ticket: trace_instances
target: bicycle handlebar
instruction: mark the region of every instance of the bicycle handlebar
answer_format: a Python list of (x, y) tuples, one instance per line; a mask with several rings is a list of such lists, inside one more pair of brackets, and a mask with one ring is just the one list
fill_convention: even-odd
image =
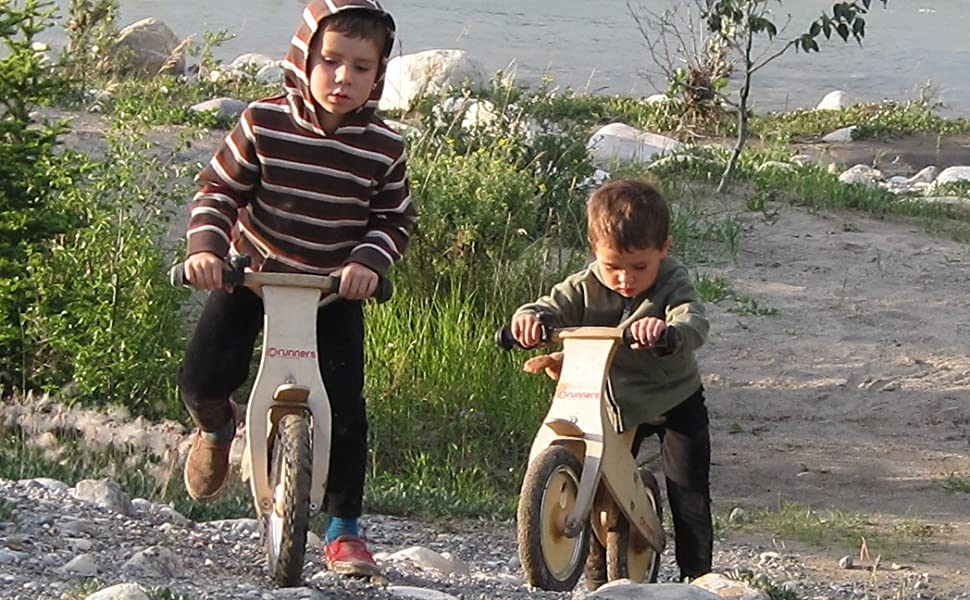
[[(675, 352), (681, 344), (681, 333), (674, 327), (668, 326), (662, 334), (660, 339), (650, 348), (668, 354)], [(510, 350), (515, 347), (527, 350), (533, 348), (527, 348), (518, 342), (512, 334), (511, 329), (507, 326), (503, 326), (494, 334), (494, 341), (496, 345), (505, 350)], [(547, 328), (544, 324), (542, 328), (540, 346), (558, 341), (558, 334), (560, 330)], [(636, 342), (629, 328), (625, 328), (622, 333), (622, 341), (625, 346), (631, 346)]]
[[(245, 285), (247, 274), (244, 270), (250, 263), (249, 257), (245, 256), (232, 257), (223, 273), (223, 280), (226, 285)], [(377, 287), (371, 297), (379, 303), (387, 302), (393, 295), (393, 285), (390, 279), (379, 275)], [(340, 285), (340, 277), (336, 275), (304, 275), (319, 279), (321, 283), (328, 282), (318, 287), (325, 293), (336, 293)], [(169, 274), (171, 284), (176, 287), (191, 286), (185, 275), (184, 263), (178, 263), (172, 267)]]

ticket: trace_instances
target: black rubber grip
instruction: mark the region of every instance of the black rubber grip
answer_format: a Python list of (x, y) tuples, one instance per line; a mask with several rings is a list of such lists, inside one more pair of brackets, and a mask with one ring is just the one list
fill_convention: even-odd
[[(378, 280), (377, 287), (372, 297), (379, 303), (384, 303), (391, 299), (393, 295), (393, 285), (390, 279), (380, 276)], [(170, 281), (173, 286), (180, 287), (190, 285), (190, 282), (186, 279), (185, 274), (184, 263), (178, 263), (171, 268), (169, 275)], [(244, 272), (240, 269), (228, 269), (223, 272), (223, 279), (226, 284), (233, 285), (242, 285), (244, 282)], [(331, 275), (333, 294), (339, 289), (340, 281), (339, 276)]]

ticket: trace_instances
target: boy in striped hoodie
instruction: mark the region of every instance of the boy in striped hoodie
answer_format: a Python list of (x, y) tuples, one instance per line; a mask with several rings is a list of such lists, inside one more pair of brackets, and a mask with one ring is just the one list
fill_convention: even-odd
[(211, 291), (177, 377), (183, 399), (197, 427), (183, 475), (189, 496), (201, 501), (213, 501), (219, 494), (229, 473), (228, 456), (238, 417), (230, 396), (247, 378), (255, 341), (262, 324), (263, 308), (260, 298), (247, 288), (223, 289), (224, 258), (233, 253), (251, 256), (253, 270), (341, 275), (340, 301), (322, 307), (317, 314), (318, 360), (332, 408), (332, 447), (325, 508), (330, 518), (326, 536), (326, 560), (333, 571), (355, 575), (372, 575), (379, 570), (358, 533), (357, 521), (361, 513), (367, 449), (367, 422), (363, 395), (363, 300), (372, 294), (379, 278), (404, 252), (417, 214), (409, 196), (403, 139), (375, 114), (383, 87), (385, 67), (393, 46), (394, 22), (375, 0), (311, 0), (305, 9), (285, 61), (285, 94), (252, 102), (199, 177), (187, 231), (186, 278), (195, 288)]

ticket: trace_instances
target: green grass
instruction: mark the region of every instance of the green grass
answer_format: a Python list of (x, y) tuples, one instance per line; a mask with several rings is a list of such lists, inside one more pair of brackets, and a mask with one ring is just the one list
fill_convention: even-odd
[(911, 516), (886, 522), (875, 520), (869, 516), (837, 509), (816, 509), (804, 504), (792, 502), (782, 502), (777, 508), (750, 511), (749, 516), (743, 523), (729, 523), (726, 516), (716, 519), (721, 530), (737, 530), (760, 535), (769, 535), (790, 541), (796, 541), (818, 547), (835, 547), (848, 551), (857, 550), (864, 538), (871, 556), (882, 555), (883, 559), (904, 556), (933, 536), (933, 528), (916, 517)]
[(940, 480), (940, 485), (945, 489), (950, 491), (970, 494), (970, 474), (962, 474), (954, 472), (948, 474)]
[(754, 117), (751, 123), (752, 132), (755, 137), (767, 140), (791, 141), (824, 135), (838, 129), (854, 125), (859, 126), (854, 139), (883, 139), (918, 134), (935, 134), (948, 135), (970, 133), (970, 118), (946, 119), (934, 114), (932, 106), (921, 102), (888, 102), (855, 105), (840, 111), (818, 111), (810, 109), (802, 109), (784, 113), (771, 113)]

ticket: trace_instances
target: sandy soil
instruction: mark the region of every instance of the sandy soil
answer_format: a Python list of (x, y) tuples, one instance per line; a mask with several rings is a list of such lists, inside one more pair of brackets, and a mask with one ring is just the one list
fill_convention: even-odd
[[(930, 573), (935, 591), (970, 591), (970, 494), (947, 491), (939, 483), (947, 473), (970, 475), (970, 314), (966, 295), (970, 285), (970, 247), (933, 236), (910, 224), (875, 219), (859, 214), (818, 214), (784, 205), (773, 222), (756, 221), (738, 256), (706, 271), (729, 279), (738, 292), (780, 312), (775, 316), (742, 316), (728, 311), (735, 303), (727, 301), (711, 307), (712, 335), (701, 356), (712, 417), (714, 465), (712, 475), (714, 504), (723, 512), (733, 507), (775, 507), (783, 500), (867, 515), (878, 524), (915, 520), (932, 528), (928, 541), (908, 548), (869, 548), (872, 558), (882, 551), (918, 571)], [(839, 556), (858, 553), (858, 546), (826, 548), (800, 548), (804, 559), (837, 580), (869, 577), (865, 571), (835, 573)]]

